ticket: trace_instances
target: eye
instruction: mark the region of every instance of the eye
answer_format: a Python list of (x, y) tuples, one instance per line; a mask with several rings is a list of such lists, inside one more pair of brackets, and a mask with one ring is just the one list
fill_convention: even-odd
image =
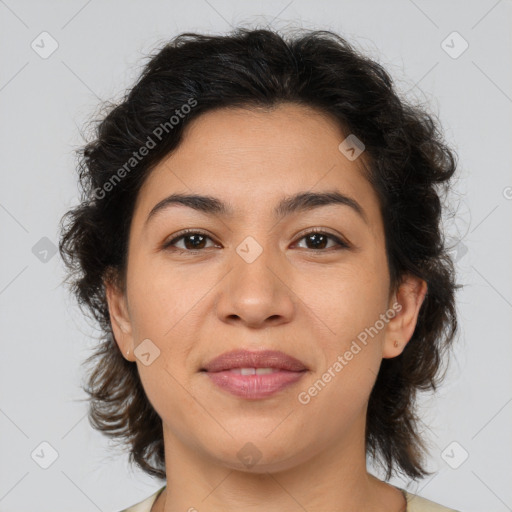
[[(203, 232), (194, 230), (187, 230), (182, 232), (177, 236), (163, 245), (162, 249), (175, 249), (179, 252), (197, 253), (206, 248), (205, 245), (207, 239), (212, 240), (210, 236)], [(306, 247), (304, 248), (318, 252), (325, 252), (326, 246), (329, 240), (334, 241), (334, 245), (328, 249), (348, 249), (350, 245), (334, 235), (319, 229), (314, 229), (303, 235), (298, 241), (306, 240), (306, 244), (311, 243), (313, 247)], [(184, 247), (177, 247), (176, 243), (183, 241)]]
[(323, 250), (326, 248), (325, 246), (329, 239), (335, 242), (334, 247), (339, 249), (342, 248), (350, 248), (349, 244), (343, 241), (336, 236), (329, 233), (325, 232), (320, 229), (314, 229), (302, 236), (299, 240), (305, 240), (312, 243), (313, 247), (306, 247), (306, 249), (310, 249), (319, 252), (324, 252), (318, 250)]
[[(199, 231), (191, 230), (184, 231), (178, 236), (163, 245), (162, 249), (171, 249), (176, 248), (180, 252), (190, 252), (192, 253), (199, 252), (204, 248), (205, 240), (208, 239), (212, 240), (210, 236), (205, 233)], [(175, 247), (176, 242), (183, 240), (185, 245), (185, 248)]]

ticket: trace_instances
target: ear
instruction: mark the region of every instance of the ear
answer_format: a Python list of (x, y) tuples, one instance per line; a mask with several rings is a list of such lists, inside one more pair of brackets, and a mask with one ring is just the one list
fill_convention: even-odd
[(393, 295), (389, 304), (389, 310), (395, 312), (395, 316), (388, 321), (383, 347), (383, 358), (392, 358), (397, 356), (401, 353), (412, 336), (415, 329), (419, 312), (427, 291), (427, 283), (422, 279), (411, 274), (406, 274), (403, 279), (397, 290)]
[(135, 361), (134, 351), (134, 347), (131, 322), (126, 296), (113, 273), (109, 272), (105, 278), (104, 283), (108, 305), (111, 325), (115, 340), (124, 358), (130, 361)]

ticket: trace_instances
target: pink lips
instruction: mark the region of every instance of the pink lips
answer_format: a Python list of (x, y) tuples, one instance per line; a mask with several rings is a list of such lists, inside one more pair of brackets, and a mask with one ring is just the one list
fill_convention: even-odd
[[(248, 399), (258, 399), (267, 397), (298, 381), (306, 373), (307, 367), (299, 360), (282, 352), (269, 350), (265, 351), (253, 352), (245, 350), (238, 350), (225, 353), (209, 362), (202, 370), (219, 387), (237, 396)], [(241, 374), (241, 368), (250, 369), (258, 369), (265, 368), (274, 370), (259, 370), (264, 374), (255, 374), (247, 375)]]

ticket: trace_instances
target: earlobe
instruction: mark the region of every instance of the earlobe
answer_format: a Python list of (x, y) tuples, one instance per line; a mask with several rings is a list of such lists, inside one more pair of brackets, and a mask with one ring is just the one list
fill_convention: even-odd
[(416, 326), (419, 313), (427, 292), (427, 284), (425, 280), (411, 274), (407, 274), (403, 279), (389, 306), (397, 313), (388, 323), (383, 344), (383, 358), (392, 358), (400, 355), (412, 336)]

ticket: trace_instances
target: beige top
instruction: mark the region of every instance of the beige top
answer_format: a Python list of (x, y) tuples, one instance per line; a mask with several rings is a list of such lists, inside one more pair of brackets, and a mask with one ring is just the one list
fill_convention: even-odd
[[(459, 512), (454, 509), (446, 507), (434, 502), (414, 494), (408, 492), (403, 489), (397, 487), (404, 495), (407, 501), (407, 507), (406, 512)], [(122, 512), (150, 512), (151, 508), (158, 496), (165, 488), (164, 486), (146, 499), (128, 508), (121, 511)]]

